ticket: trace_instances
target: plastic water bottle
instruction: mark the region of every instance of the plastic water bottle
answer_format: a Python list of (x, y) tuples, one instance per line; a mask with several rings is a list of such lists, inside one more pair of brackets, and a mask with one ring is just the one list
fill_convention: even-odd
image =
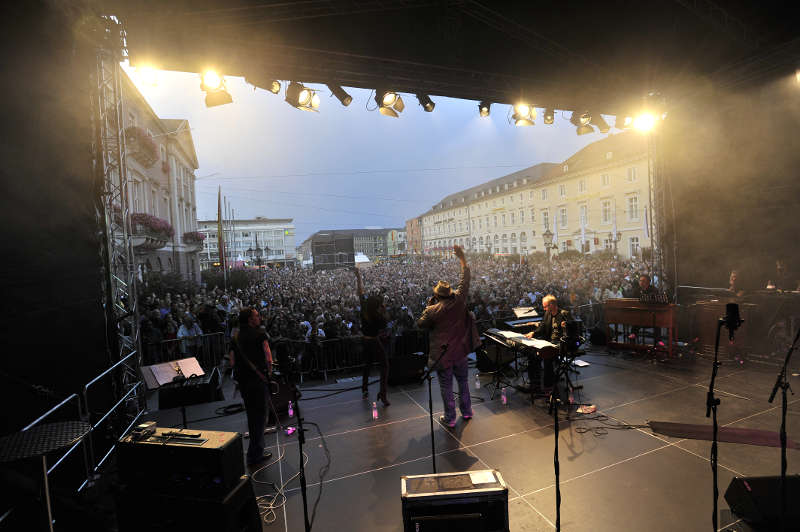
[(374, 402), (372, 404), (372, 416), (373, 420), (377, 420), (378, 418), (378, 413), (377, 404), (378, 403)]
[(476, 372), (475, 377), (475, 389), (480, 389), (480, 381), (479, 374), (480, 373)]
[(293, 405), (292, 401), (289, 401), (288, 404), (288, 415), (290, 418), (293, 417), (294, 413), (293, 409)]
[(501, 401), (503, 405), (507, 405), (507, 399), (506, 390), (504, 386), (502, 389), (501, 387)]
[(572, 393), (570, 393), (568, 399), (569, 400), (569, 404), (573, 404), (574, 402), (574, 397)]

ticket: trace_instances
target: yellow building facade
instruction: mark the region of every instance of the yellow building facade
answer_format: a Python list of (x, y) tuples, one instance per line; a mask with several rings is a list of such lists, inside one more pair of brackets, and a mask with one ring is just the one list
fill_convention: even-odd
[(587, 146), (560, 164), (544, 163), (448, 196), (420, 217), (424, 253), (446, 255), (451, 254), (453, 244), (458, 244), (473, 252), (486, 252), (497, 255), (526, 255), (549, 248), (552, 254), (577, 249), (588, 253), (604, 249), (616, 249), (621, 257), (639, 256), (642, 248), (651, 246), (650, 195), (646, 139), (633, 132), (611, 136)]

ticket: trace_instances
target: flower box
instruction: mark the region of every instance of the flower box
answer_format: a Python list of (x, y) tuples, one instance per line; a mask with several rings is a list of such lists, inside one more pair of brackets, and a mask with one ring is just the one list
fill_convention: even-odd
[(152, 167), (160, 158), (158, 146), (149, 133), (141, 127), (132, 126), (125, 129), (125, 134), (127, 150), (130, 155), (146, 167)]

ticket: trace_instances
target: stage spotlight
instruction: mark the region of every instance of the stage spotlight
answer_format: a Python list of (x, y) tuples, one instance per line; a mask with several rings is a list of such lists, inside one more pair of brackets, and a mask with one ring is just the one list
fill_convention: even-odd
[(343, 106), (349, 106), (352, 101), (352, 97), (339, 85), (330, 85), (326, 85), (337, 98)]
[(582, 135), (592, 133), (594, 132), (594, 128), (590, 124), (592, 121), (592, 116), (587, 112), (580, 113), (576, 111), (574, 111), (571, 116), (570, 121), (576, 128), (577, 135)]
[(420, 105), (421, 105), (426, 112), (431, 112), (435, 109), (435, 104), (428, 95), (420, 93), (416, 94), (416, 96)]
[(404, 109), (404, 104), (402, 98), (396, 92), (384, 90), (376, 90), (375, 96), (374, 98), (378, 106), (378, 109), (381, 114), (385, 116), (398, 117), (398, 113), (401, 113)]
[(599, 131), (604, 134), (609, 133), (610, 127), (606, 121), (602, 118), (603, 117), (599, 114), (592, 116), (591, 123), (592, 125), (596, 126)]
[(201, 90), (206, 91), (205, 103), (207, 107), (212, 107), (232, 103), (232, 98), (225, 88), (224, 78), (212, 70), (206, 70), (201, 77)]
[(479, 110), (479, 113), (481, 117), (488, 117), (490, 114), (490, 109), (491, 103), (489, 102), (483, 101), (481, 102), (480, 102), (478, 106)]
[(652, 130), (655, 126), (657, 122), (657, 117), (653, 114), (649, 112), (643, 112), (635, 117), (633, 121), (633, 127), (637, 130), (641, 132), (648, 132)]
[(273, 80), (270, 85), (269, 91), (273, 93), (273, 94), (277, 94), (280, 92), (281, 86), (280, 82), (277, 80)]
[(146, 65), (140, 65), (135, 67), (135, 71), (141, 83), (150, 86), (157, 86), (158, 82), (158, 72), (156, 68), (151, 65), (144, 64)]
[(534, 108), (528, 104), (523, 102), (520, 102), (514, 106), (514, 113), (512, 117), (516, 126), (532, 126), (535, 122), (536, 113)]
[(554, 109), (550, 108), (551, 109), (546, 109), (543, 118), (544, 123), (548, 125), (553, 124), (554, 122)]
[(616, 119), (615, 126), (618, 129), (627, 129), (631, 127), (633, 123), (633, 118), (630, 116), (618, 115)]
[(297, 109), (309, 111), (316, 111), (320, 103), (319, 97), (314, 90), (308, 88), (297, 82), (291, 82), (287, 88), (286, 91), (285, 101)]
[(224, 83), (223, 79), (216, 71), (212, 70), (208, 70), (203, 73), (202, 80), (202, 87), (204, 91), (213, 91), (222, 89)]

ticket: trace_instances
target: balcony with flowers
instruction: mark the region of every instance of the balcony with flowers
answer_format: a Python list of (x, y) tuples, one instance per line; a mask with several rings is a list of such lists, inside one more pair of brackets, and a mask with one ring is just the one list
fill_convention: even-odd
[(152, 167), (160, 158), (159, 149), (157, 144), (149, 133), (141, 127), (132, 126), (125, 129), (125, 134), (127, 153), (144, 166), (148, 168)]
[(203, 243), (206, 237), (204, 233), (197, 231), (191, 231), (183, 234), (182, 239), (184, 243), (190, 251), (199, 251), (203, 248)]
[(135, 213), (131, 215), (131, 227), (133, 243), (134, 247), (140, 250), (155, 250), (164, 247), (174, 234), (174, 230), (170, 223), (158, 217), (145, 213)]

